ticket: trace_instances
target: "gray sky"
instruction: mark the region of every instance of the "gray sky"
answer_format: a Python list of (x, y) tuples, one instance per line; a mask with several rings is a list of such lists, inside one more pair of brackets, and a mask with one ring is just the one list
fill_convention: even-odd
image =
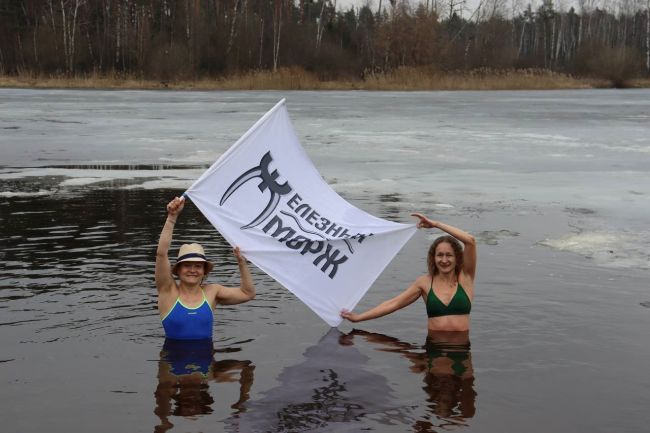
[[(534, 9), (541, 3), (541, 0), (503, 0), (509, 10), (512, 8), (513, 2), (520, 11), (530, 3)], [(365, 4), (367, 0), (337, 0), (337, 9), (347, 9), (350, 5), (359, 6)], [(475, 11), (481, 0), (466, 0), (467, 9), (464, 14), (465, 17), (469, 17)], [(572, 6), (577, 7), (577, 0), (555, 0), (556, 7), (565, 10)], [(379, 0), (370, 0), (371, 7), (375, 8), (379, 5)], [(612, 0), (592, 0), (593, 3), (601, 3), (610, 1)], [(410, 0), (412, 4), (416, 4), (419, 2), (426, 2), (426, 0)], [(390, 0), (382, 0), (383, 4), (388, 4)], [(439, 3), (446, 3), (446, 0), (438, 0)]]
[[(347, 9), (351, 5), (360, 6), (366, 3), (366, 0), (337, 0), (337, 9)], [(480, 1), (481, 0), (467, 0), (467, 7), (471, 14), (476, 8)], [(373, 8), (377, 7), (379, 3), (379, 0), (370, 0), (370, 3)], [(389, 4), (389, 0), (382, 0), (382, 4)], [(412, 4), (416, 4), (419, 2), (416, 0), (410, 0)], [(445, 2), (445, 0), (439, 0), (439, 4)], [(511, 0), (505, 0), (510, 4)], [(532, 4), (536, 2), (536, 0), (532, 0)], [(422, 1), (422, 2), (426, 3), (426, 0)]]

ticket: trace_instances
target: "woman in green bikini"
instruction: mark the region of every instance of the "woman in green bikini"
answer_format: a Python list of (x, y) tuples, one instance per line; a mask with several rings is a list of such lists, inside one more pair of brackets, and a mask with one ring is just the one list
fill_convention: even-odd
[(390, 314), (411, 304), (420, 298), (425, 302), (428, 319), (428, 332), (424, 347), (425, 353), (411, 352), (412, 347), (405, 348), (403, 344), (397, 345), (388, 338), (376, 338), (379, 335), (354, 329), (349, 336), (360, 335), (371, 341), (378, 343), (402, 354), (415, 363), (411, 367), (411, 371), (425, 372), (425, 389), (429, 395), (429, 419), (417, 421), (423, 426), (445, 427), (450, 422), (454, 425), (474, 416), (476, 393), (473, 388), (474, 377), (469, 340), (470, 313), (474, 290), (474, 281), (477, 259), (475, 238), (462, 230), (447, 224), (432, 220), (419, 213), (412, 214), (419, 219), (418, 228), (437, 228), (449, 234), (437, 238), (430, 247), (427, 260), (428, 273), (419, 277), (402, 293), (365, 312), (358, 314), (343, 310), (340, 316), (352, 322), (369, 320)]
[(470, 325), (469, 315), (474, 292), (474, 281), (477, 259), (475, 238), (462, 230), (447, 224), (432, 220), (419, 213), (411, 214), (419, 219), (418, 228), (438, 228), (449, 235), (437, 238), (429, 249), (427, 262), (428, 273), (419, 277), (402, 293), (365, 312), (358, 314), (344, 310), (340, 316), (352, 322), (370, 320), (387, 315), (405, 307), (422, 298), (426, 305), (429, 336), (452, 332), (445, 340), (453, 339), (466, 340), (461, 334), (467, 335)]

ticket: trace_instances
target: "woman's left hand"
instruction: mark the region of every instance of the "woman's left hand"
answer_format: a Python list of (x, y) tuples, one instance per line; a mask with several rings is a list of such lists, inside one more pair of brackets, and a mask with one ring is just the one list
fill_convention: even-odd
[(237, 247), (233, 248), (233, 254), (239, 263), (246, 260), (244, 256), (243, 256), (241, 252), (240, 247), (236, 246)]

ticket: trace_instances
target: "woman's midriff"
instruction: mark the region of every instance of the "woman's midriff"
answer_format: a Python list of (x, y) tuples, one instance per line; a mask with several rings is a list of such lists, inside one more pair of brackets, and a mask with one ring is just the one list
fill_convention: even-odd
[(470, 319), (468, 314), (466, 315), (455, 315), (434, 317), (428, 318), (428, 328), (429, 332), (448, 331), (469, 331)]

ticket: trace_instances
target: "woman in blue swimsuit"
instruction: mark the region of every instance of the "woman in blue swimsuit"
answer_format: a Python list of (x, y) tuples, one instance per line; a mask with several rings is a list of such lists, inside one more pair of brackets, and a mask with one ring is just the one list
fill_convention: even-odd
[(419, 219), (418, 228), (437, 228), (449, 234), (435, 240), (428, 252), (428, 273), (419, 277), (405, 291), (393, 298), (365, 312), (358, 314), (343, 310), (340, 316), (352, 322), (363, 321), (381, 317), (408, 306), (420, 298), (425, 302), (428, 318), (428, 329), (430, 337), (440, 332), (461, 331), (466, 334), (470, 326), (469, 314), (474, 293), (474, 281), (477, 259), (475, 238), (462, 230), (447, 224), (432, 220), (419, 213), (412, 214)]
[[(161, 233), (156, 254), (155, 279), (158, 295), (158, 309), (167, 338), (182, 340), (199, 340), (212, 338), (213, 312), (217, 304), (229, 305), (247, 302), (255, 297), (255, 289), (247, 262), (237, 246), (233, 251), (239, 267), (241, 283), (239, 287), (225, 287), (218, 284), (202, 284), (205, 277), (214, 267), (206, 258), (202, 247), (198, 244), (185, 244), (181, 246), (175, 265), (170, 264), (168, 253), (175, 223), (184, 206), (184, 199), (176, 197), (167, 206), (167, 219)], [(178, 281), (174, 280), (174, 275), (178, 276)]]

